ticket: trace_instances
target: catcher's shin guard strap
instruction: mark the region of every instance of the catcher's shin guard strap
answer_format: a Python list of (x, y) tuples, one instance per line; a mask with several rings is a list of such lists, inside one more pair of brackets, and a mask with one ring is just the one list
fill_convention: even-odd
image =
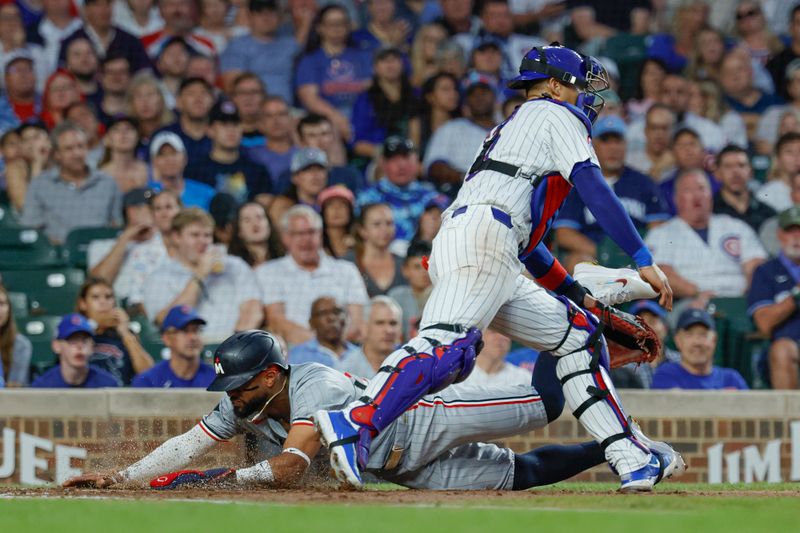
[(629, 427), (626, 427), (624, 432), (615, 434), (610, 436), (603, 440), (600, 444), (602, 450), (605, 451), (607, 447), (616, 442), (628, 438), (633, 437)]
[(581, 375), (588, 374), (593, 374), (595, 371), (590, 368), (585, 369), (577, 371), (566, 375), (560, 379), (560, 382), (563, 386), (568, 381), (572, 379)]
[(458, 324), (438, 323), (434, 323), (423, 328), (419, 331), (423, 331), (431, 329), (437, 329), (453, 333), (462, 334), (466, 334), (469, 328)]
[(593, 405), (607, 398), (609, 394), (609, 390), (602, 390), (593, 386), (587, 387), (587, 391), (590, 395), (578, 408), (573, 411), (573, 416), (578, 419), (585, 411)]

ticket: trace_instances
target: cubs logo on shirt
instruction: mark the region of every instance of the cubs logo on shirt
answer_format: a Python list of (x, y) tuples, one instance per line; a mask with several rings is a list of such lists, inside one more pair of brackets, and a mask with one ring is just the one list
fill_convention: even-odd
[(728, 255), (737, 260), (739, 260), (741, 256), (741, 241), (739, 235), (724, 235), (721, 240), (721, 247), (724, 252)]

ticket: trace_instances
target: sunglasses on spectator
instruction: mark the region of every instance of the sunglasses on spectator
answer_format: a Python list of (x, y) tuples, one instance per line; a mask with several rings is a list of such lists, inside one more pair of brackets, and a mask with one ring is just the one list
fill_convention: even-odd
[(761, 14), (759, 10), (755, 8), (749, 10), (736, 13), (736, 20), (739, 21)]

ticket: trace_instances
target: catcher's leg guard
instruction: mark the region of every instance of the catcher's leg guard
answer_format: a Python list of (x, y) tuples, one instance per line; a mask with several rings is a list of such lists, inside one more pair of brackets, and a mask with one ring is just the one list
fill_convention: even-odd
[(566, 402), (573, 414), (602, 447), (611, 466), (620, 474), (631, 472), (647, 464), (650, 458), (650, 450), (635, 439), (630, 430), (627, 417), (622, 408), (607, 371), (608, 354), (606, 346), (595, 318), (582, 310), (574, 308), (570, 303), (569, 315), (571, 326), (568, 335), (589, 335), (582, 347), (564, 353), (563, 342), (556, 352), (559, 359), (556, 368), (557, 375), (562, 385)]
[(541, 397), (547, 416), (548, 422), (553, 422), (561, 415), (565, 402), (564, 396), (561, 384), (556, 373), (556, 369), (557, 359), (551, 354), (547, 352), (541, 352), (536, 361), (533, 372), (531, 383)]
[(451, 331), (465, 334), (450, 344), (442, 344), (431, 338), (417, 338), (389, 356), (377, 375), (371, 381), (361, 400), (365, 405), (354, 407), (350, 412), (351, 420), (361, 426), (372, 430), (381, 431), (390, 424), (424, 395), (437, 392), (456, 382), (463, 381), (473, 369), (476, 357), (482, 346), (481, 331), (473, 327), (468, 330), (452, 327)]

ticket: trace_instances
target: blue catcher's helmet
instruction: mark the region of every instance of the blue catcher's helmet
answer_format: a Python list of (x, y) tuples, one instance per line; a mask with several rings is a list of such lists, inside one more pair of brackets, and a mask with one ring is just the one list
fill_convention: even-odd
[(609, 87), (606, 69), (594, 58), (583, 55), (569, 48), (554, 43), (549, 46), (537, 47), (532, 48), (522, 59), (518, 76), (509, 81), (508, 87), (512, 89), (523, 89), (532, 82), (552, 77), (561, 82), (576, 87), (580, 92), (576, 105), (593, 123), (604, 106), (604, 99), (597, 93)]

